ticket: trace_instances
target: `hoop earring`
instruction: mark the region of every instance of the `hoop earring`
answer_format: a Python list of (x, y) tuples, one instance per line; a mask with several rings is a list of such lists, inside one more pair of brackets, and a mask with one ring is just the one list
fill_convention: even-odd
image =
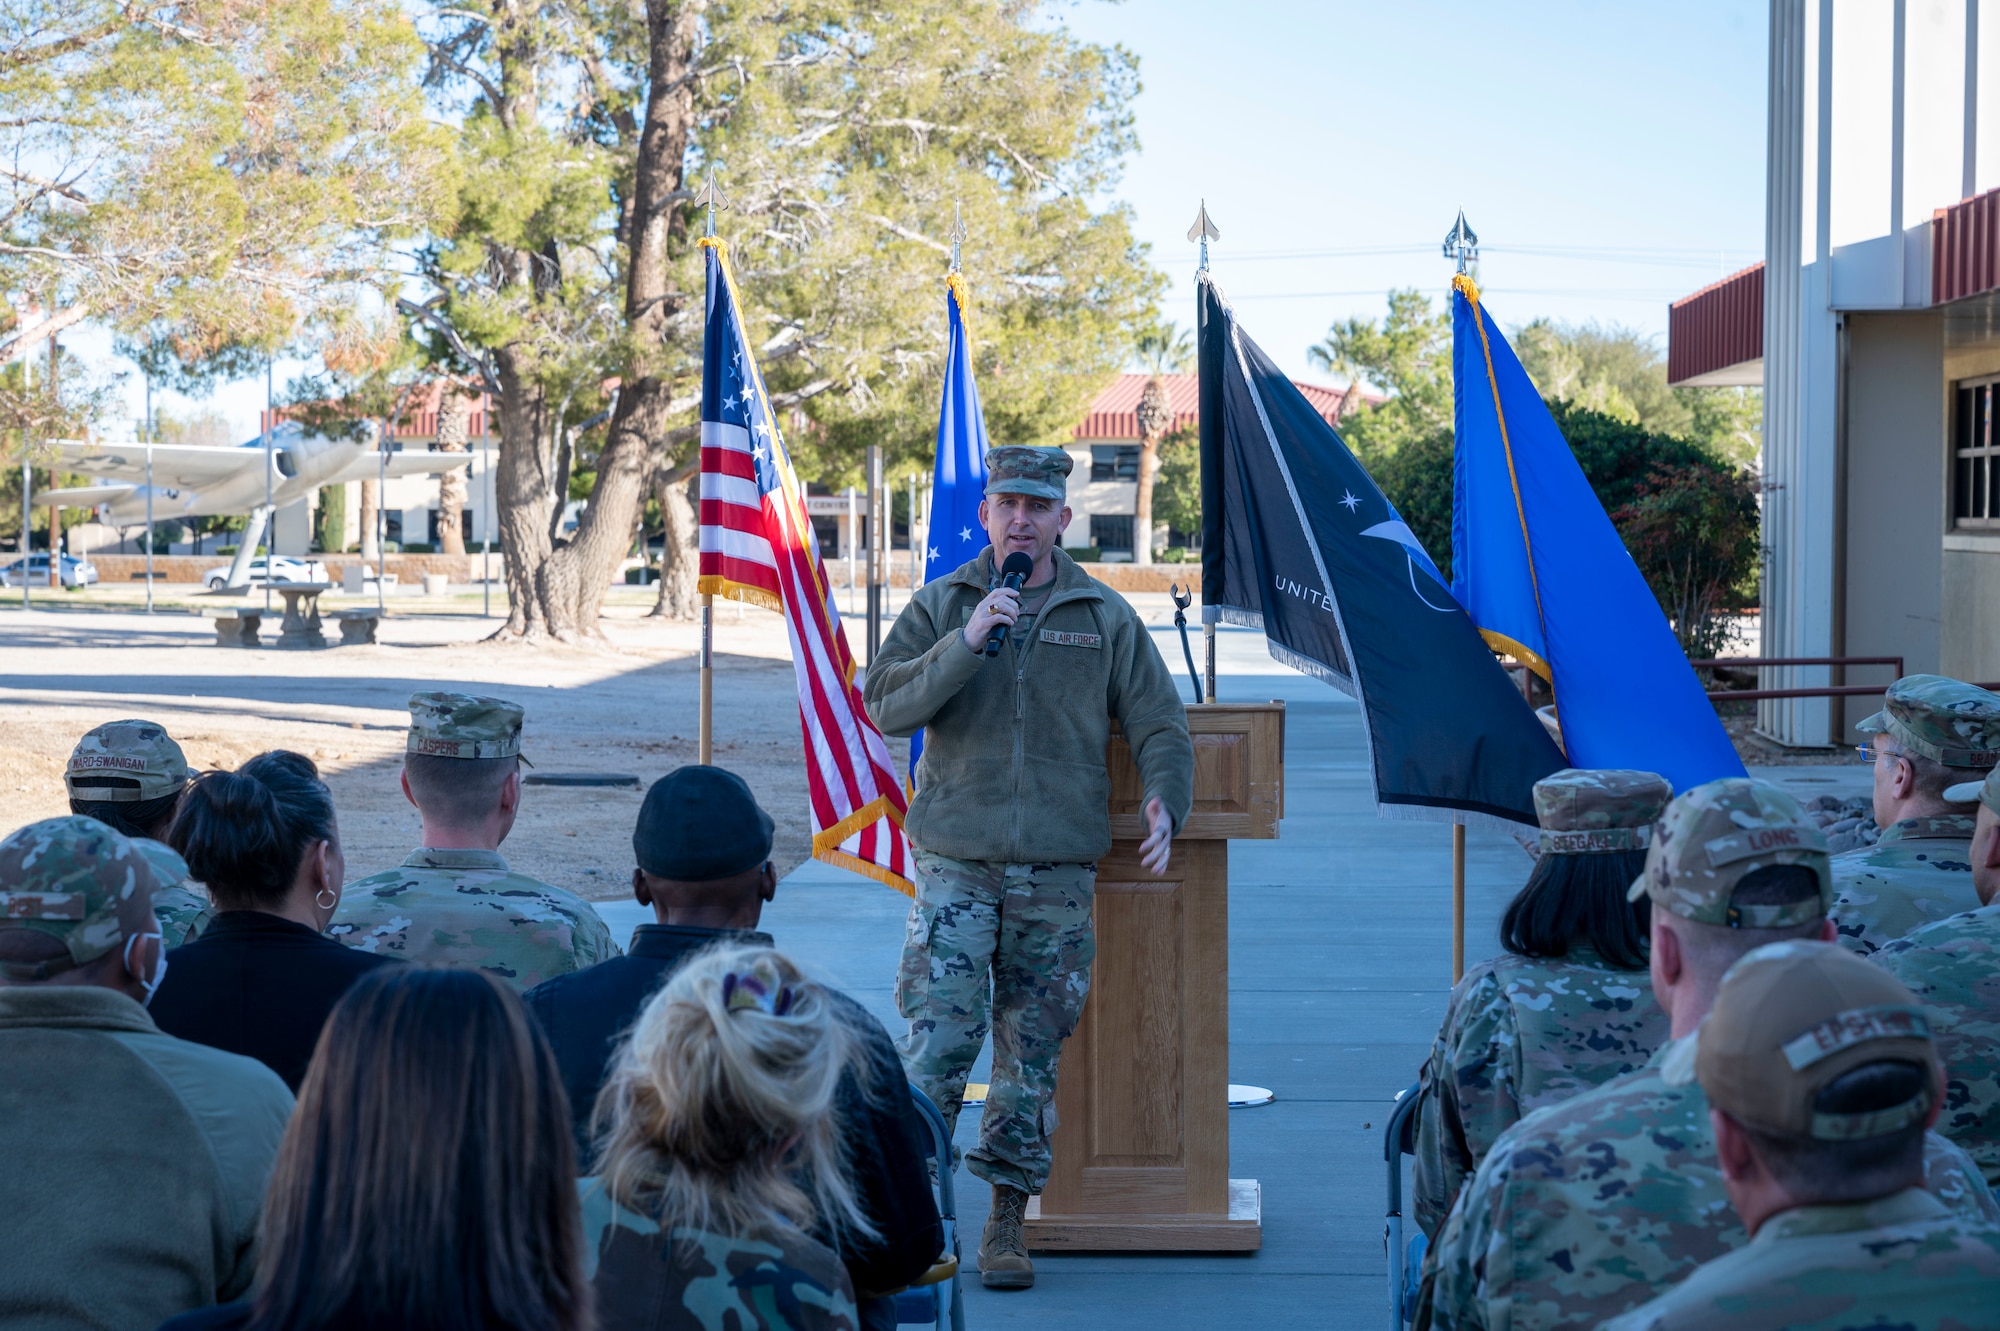
[(339, 894), (336, 890), (329, 887), (323, 887), (316, 895), (315, 900), (316, 904), (320, 909), (330, 912), (335, 909), (339, 901)]

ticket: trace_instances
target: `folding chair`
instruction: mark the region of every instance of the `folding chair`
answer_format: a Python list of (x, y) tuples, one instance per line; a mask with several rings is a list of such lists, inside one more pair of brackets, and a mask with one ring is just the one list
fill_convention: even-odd
[(944, 1239), (942, 1255), (928, 1272), (895, 1296), (897, 1324), (928, 1324), (940, 1331), (964, 1331), (963, 1299), (959, 1275), (960, 1254), (957, 1228), (951, 1140), (942, 1113), (922, 1090), (911, 1084), (909, 1090), (915, 1106), (926, 1127), (929, 1140), (924, 1151), (935, 1167), (936, 1197)]
[(1421, 1269), (1421, 1234), (1411, 1245), (1415, 1252), (1406, 1250), (1403, 1238), (1403, 1208), (1402, 1157), (1414, 1154), (1420, 1089), (1419, 1082), (1398, 1093), (1384, 1132), (1384, 1155), (1387, 1165), (1387, 1205), (1385, 1237), (1387, 1254), (1390, 1331), (1403, 1331), (1416, 1292), (1416, 1269)]

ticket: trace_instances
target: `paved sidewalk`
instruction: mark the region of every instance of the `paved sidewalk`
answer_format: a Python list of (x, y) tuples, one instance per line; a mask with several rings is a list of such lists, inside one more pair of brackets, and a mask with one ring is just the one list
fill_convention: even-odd
[[(1231, 1111), (1232, 1175), (1263, 1183), (1264, 1248), (1242, 1256), (1042, 1256), (1031, 1292), (987, 1292), (967, 1272), (967, 1321), (970, 1328), (1034, 1327), (1037, 1331), (1243, 1327), (1381, 1328), (1386, 1322), (1383, 1127), (1393, 1094), (1413, 1082), (1445, 1007), (1450, 981), (1450, 832), (1444, 824), (1376, 819), (1372, 810), (1357, 708), (1337, 691), (1268, 661), (1260, 635), (1226, 629), (1219, 659), (1225, 701), (1287, 701), (1287, 815), (1280, 840), (1232, 845), (1230, 1079), (1273, 1088), (1275, 1104)], [(786, 877), (764, 921), (781, 946), (824, 971), (899, 1032), (890, 989), (904, 933), (905, 898), (861, 877), (809, 861)], [(1526, 852), (1502, 834), (1472, 829), (1468, 836), (1468, 958), (1496, 952), (1498, 917), (1531, 868)], [(1804, 795), (1861, 793), (1866, 769), (1793, 767), (1762, 772)], [(969, 1264), (989, 1200), (986, 1184), (961, 1171), (959, 1191)], [(621, 938), (641, 917), (633, 906), (605, 910)], [(1169, 662), (1186, 674), (1168, 627), (1154, 630)], [(969, 1150), (976, 1138), (976, 1110), (959, 1121), (958, 1145)]]

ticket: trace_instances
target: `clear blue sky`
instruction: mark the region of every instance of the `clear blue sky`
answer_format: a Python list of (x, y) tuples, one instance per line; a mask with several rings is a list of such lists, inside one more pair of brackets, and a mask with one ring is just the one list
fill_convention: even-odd
[[(1767, 5), (1746, 0), (1681, 0), (1677, 3), (1436, 3), (1429, 0), (1208, 0), (1050, 0), (1046, 12), (1089, 40), (1121, 44), (1138, 55), (1144, 88), (1135, 106), (1141, 145), (1116, 194), (1135, 209), (1138, 232), (1175, 283), (1166, 310), (1191, 325), (1194, 248), (1182, 239), (1203, 197), (1223, 235), (1211, 266), (1254, 337), (1291, 373), (1309, 374), (1306, 351), (1338, 317), (1381, 312), (1388, 288), (1413, 285), (1442, 295), (1452, 270), (1437, 248), (1461, 206), (1483, 242), (1481, 280), (1496, 318), (1510, 328), (1537, 316), (1626, 324), (1663, 339), (1668, 301), (1762, 257)], [(263, 400), (262, 382), (228, 385), (209, 400), (248, 438)], [(80, 337), (77, 349), (109, 369), (109, 339)], [(140, 415), (141, 385), (135, 372), (125, 380), (129, 414)], [(279, 364), (279, 385), (297, 368)]]
[[(1266, 0), (1221, 4), (1180, 0), (1050, 5), (1077, 34), (1136, 52), (1144, 87), (1136, 106), (1141, 149), (1117, 193), (1136, 210), (1139, 233), (1176, 284), (1167, 311), (1191, 326), (1194, 247), (1183, 238), (1203, 197), (1224, 238), (1212, 253), (1212, 270), (1254, 337), (1288, 371), (1307, 372), (1305, 352), (1339, 316), (1381, 313), (1389, 287), (1414, 286), (1443, 295), (1452, 270), (1438, 248), (1461, 206), (1482, 241), (1481, 281), (1496, 319), (1510, 327), (1538, 316), (1619, 323), (1664, 337), (1668, 301), (1762, 257), (1767, 5), (1690, 0), (1673, 3), (1436, 3), (1429, 0)], [(1376, 252), (1309, 258), (1277, 257), (1332, 250)]]

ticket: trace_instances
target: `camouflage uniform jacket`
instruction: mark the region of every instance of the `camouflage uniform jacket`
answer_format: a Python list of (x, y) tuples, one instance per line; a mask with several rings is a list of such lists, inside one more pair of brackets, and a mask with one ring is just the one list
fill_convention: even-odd
[(207, 897), (191, 890), (188, 866), (179, 854), (159, 841), (134, 837), (132, 842), (160, 874), (162, 881), (173, 884), (155, 891), (151, 905), (161, 926), (164, 946), (171, 949), (191, 941), (205, 931), (215, 911)]
[(594, 1178), (579, 1180), (585, 1246), (599, 1323), (607, 1327), (643, 1327), (658, 1331), (857, 1331), (858, 1317), (849, 1276), (834, 1251), (779, 1220), (750, 1233), (734, 1235), (680, 1227), (663, 1236), (660, 1226), (617, 1205)]
[(2000, 1188), (2000, 903), (1931, 924), (1885, 946), (1876, 959), (1937, 1014), (1936, 1046), (1947, 1073), (1945, 1104), (1936, 1128), (1972, 1155), (1989, 1183)]
[[(1744, 1245), (1748, 1237), (1728, 1200), (1715, 1155), (1705, 1095), (1692, 1077), (1692, 1042), (1683, 1039), (1663, 1046), (1644, 1068), (1531, 1115), (1502, 1135), (1460, 1196), (1433, 1249), (1434, 1271), (1428, 1292), (1432, 1328), (1519, 1331), (1583, 1330), (1636, 1307), (1687, 1277), (1695, 1267)], [(2000, 1208), (1966, 1154), (1932, 1132), (1926, 1142), (1926, 1188), (1953, 1210), (1988, 1224), (2000, 1223)]]
[(1830, 859), (1837, 899), (1829, 913), (1835, 919), (1841, 945), (1867, 956), (1885, 944), (1925, 925), (1980, 906), (1971, 878), (1971, 843), (1975, 818), (1952, 815), (1901, 820), (1883, 831), (1874, 846), (1858, 848)]
[(484, 968), (519, 990), (620, 954), (604, 922), (589, 903), (567, 891), (512, 872), (498, 852), (473, 849), (418, 849), (399, 867), (348, 884), (327, 933), (346, 945), (414, 961)]
[(1897, 1331), (1964, 1331), (1976, 1327), (2000, 1327), (2000, 1228), (1965, 1222), (1918, 1188), (1870, 1202), (1797, 1208), (1769, 1218), (1747, 1245), (1697, 1269), (1684, 1283), (1606, 1325), (1608, 1331), (1757, 1331), (1780, 1326), (1790, 1331), (1845, 1331), (1846, 1327), (1893, 1328)]
[(1647, 972), (1611, 969), (1589, 948), (1576, 948), (1564, 959), (1532, 959), (1504, 953), (1471, 969), (1456, 988), (1425, 1072), (1416, 1154), (1414, 1210), (1421, 1229), (1434, 1237), (1465, 1177), (1475, 1170), (1499, 1135), (1526, 1114), (1641, 1067), (1668, 1036), (1670, 1024), (1653, 997)]

